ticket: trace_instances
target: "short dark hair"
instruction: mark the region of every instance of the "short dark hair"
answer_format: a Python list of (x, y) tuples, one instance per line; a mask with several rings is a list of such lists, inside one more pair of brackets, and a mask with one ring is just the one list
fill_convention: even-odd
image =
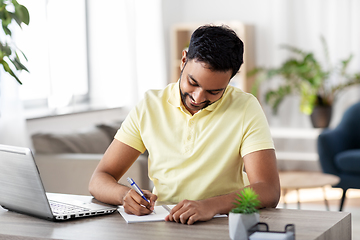
[(232, 74), (231, 78), (238, 72), (243, 62), (243, 57), (244, 47), (243, 43), (234, 31), (227, 26), (223, 25), (222, 26), (204, 25), (194, 31), (191, 37), (186, 60), (196, 60), (208, 64), (211, 70), (218, 71), (224, 71), (232, 70)]

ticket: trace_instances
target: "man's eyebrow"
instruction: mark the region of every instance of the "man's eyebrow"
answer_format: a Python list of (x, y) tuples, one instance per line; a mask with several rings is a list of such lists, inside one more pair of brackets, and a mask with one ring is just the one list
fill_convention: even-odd
[[(222, 91), (226, 88), (222, 88), (218, 89), (207, 90), (205, 91), (211, 92)], [(195, 83), (201, 87), (200, 85), (196, 80), (191, 74), (188, 74), (189, 78), (191, 78)]]

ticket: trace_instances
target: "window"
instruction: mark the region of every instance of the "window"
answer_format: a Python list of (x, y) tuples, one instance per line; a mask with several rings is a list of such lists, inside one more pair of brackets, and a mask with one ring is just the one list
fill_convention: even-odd
[(166, 84), (164, 50), (161, 16), (161, 0), (143, 0), (139, 1), (127, 0), (108, 0), (101, 2), (94, 0), (37, 0), (24, 3), (30, 14), (30, 24), (20, 31), (17, 38), (19, 48), (24, 52), (28, 59), (26, 66), (31, 73), (23, 72), (19, 76), (23, 83), (20, 89), (21, 98), (27, 107), (47, 107), (51, 109), (57, 109), (67, 106), (73, 106), (80, 102), (88, 103), (93, 107), (109, 107), (132, 106), (142, 97), (144, 92), (151, 88), (163, 88)]
[(17, 34), (17, 46), (24, 52), (28, 59), (26, 65), (31, 73), (22, 72), (19, 76), (24, 85), (20, 88), (20, 95), (26, 106), (48, 106), (52, 108), (62, 107), (67, 105), (75, 99), (85, 99), (88, 95), (87, 56), (86, 31), (86, 14), (85, 1), (73, 1), (37, 0), (24, 3), (28, 9), (30, 14), (30, 22), (29, 26), (24, 26), (22, 31)]

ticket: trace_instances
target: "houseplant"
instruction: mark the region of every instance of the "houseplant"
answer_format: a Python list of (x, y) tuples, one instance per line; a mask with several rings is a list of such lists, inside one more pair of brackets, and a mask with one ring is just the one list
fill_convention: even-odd
[(12, 69), (29, 71), (22, 63), (20, 59), (19, 54), (23, 55), (26, 61), (26, 57), (22, 51), (16, 47), (15, 43), (14, 43), (10, 25), (14, 22), (21, 28), (22, 23), (29, 25), (29, 13), (26, 7), (20, 4), (15, 0), (0, 0), (0, 17), (3, 33), (0, 33), (1, 38), (0, 43), (0, 65), (2, 65), (5, 71), (15, 78), (19, 84), (23, 84), (21, 82)]
[[(266, 68), (256, 68), (248, 74), (253, 75), (258, 75), (252, 91), (256, 95), (259, 85), (265, 80), (275, 80), (279, 81), (278, 88), (267, 90), (265, 94), (265, 102), (271, 106), (276, 115), (279, 106), (286, 96), (293, 94), (300, 94), (300, 111), (307, 115), (311, 115), (311, 119), (314, 127), (327, 127), (330, 121), (333, 104), (338, 94), (346, 88), (360, 83), (360, 73), (350, 74), (346, 71), (353, 56), (351, 55), (346, 59), (339, 62), (339, 64), (331, 65), (326, 40), (321, 36), (321, 40), (327, 64), (325, 68), (318, 60), (312, 52), (307, 52), (295, 47), (287, 45), (282, 45), (283, 48), (291, 52), (294, 55), (288, 59), (278, 68), (264, 69)], [(320, 124), (315, 121), (320, 119)], [(328, 114), (325, 118), (323, 114)]]
[(236, 240), (248, 239), (248, 229), (255, 225), (255, 224), (259, 222), (259, 213), (257, 207), (261, 206), (260, 205), (260, 201), (258, 200), (258, 196), (252, 188), (245, 188), (238, 194), (236, 199), (235, 197), (235, 207), (230, 211), (229, 216), (229, 234), (231, 239)]

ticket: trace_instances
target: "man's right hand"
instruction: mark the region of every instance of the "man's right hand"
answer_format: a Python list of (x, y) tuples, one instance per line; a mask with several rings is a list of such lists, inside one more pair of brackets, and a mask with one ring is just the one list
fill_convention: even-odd
[(135, 190), (131, 189), (127, 192), (127, 193), (123, 199), (123, 206), (126, 213), (131, 214), (138, 215), (138, 216), (151, 214), (153, 212), (156, 200), (157, 200), (157, 196), (151, 193), (150, 191), (146, 190), (142, 190), (146, 198), (150, 200), (150, 203), (143, 199)]

